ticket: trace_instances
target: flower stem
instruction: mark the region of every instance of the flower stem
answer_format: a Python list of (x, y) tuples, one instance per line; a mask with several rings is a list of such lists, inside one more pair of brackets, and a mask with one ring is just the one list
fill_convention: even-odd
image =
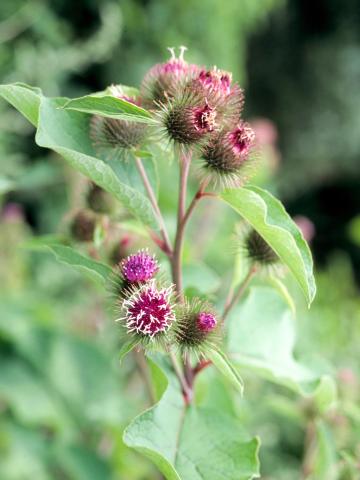
[(199, 200), (208, 194), (204, 192), (207, 186), (209, 181), (208, 180), (204, 180), (200, 185), (198, 190), (194, 197), (193, 198), (184, 216), (182, 223), (182, 227), (185, 228), (186, 224), (199, 201)]
[[(163, 240), (163, 244), (157, 241), (158, 246), (170, 257), (172, 254), (172, 250), (169, 238), (163, 217), (160, 210), (156, 197), (147, 175), (146, 171), (140, 158), (135, 157), (135, 163), (141, 177), (146, 190), (150, 201), (156, 215), (160, 230), (161, 235)], [(155, 237), (153, 234), (153, 240)]]
[(183, 154), (180, 159), (180, 173), (179, 188), (178, 205), (177, 224), (177, 228), (174, 247), (172, 261), (171, 263), (173, 280), (175, 284), (177, 292), (181, 301), (183, 300), (182, 275), (181, 263), (184, 235), (184, 223), (186, 204), (187, 183), (191, 159), (191, 154)]
[(153, 404), (157, 401), (155, 397), (153, 388), (149, 375), (148, 366), (145, 357), (144, 352), (140, 350), (138, 352), (135, 348), (134, 351), (134, 355), (135, 359), (139, 372), (143, 379), (149, 396), (150, 403)]
[(172, 351), (169, 351), (169, 353), (170, 359), (177, 377), (178, 377), (183, 393), (186, 405), (191, 404), (193, 392), (192, 394), (192, 388), (187, 382), (182, 370), (177, 361), (177, 359), (175, 355)]
[(256, 274), (257, 268), (255, 265), (252, 265), (243, 281), (242, 282), (239, 286), (236, 292), (232, 297), (227, 303), (225, 306), (224, 311), (222, 317), (222, 322), (223, 324), (225, 320), (231, 310), (234, 306), (239, 300), (245, 291), (250, 282), (255, 274)]

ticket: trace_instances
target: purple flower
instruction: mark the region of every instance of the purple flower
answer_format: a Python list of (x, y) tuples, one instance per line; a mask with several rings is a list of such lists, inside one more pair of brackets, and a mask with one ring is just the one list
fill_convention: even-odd
[(203, 311), (198, 314), (197, 321), (197, 325), (200, 330), (204, 332), (209, 332), (213, 330), (216, 327), (217, 323), (215, 316), (211, 313), (208, 313)]
[(248, 155), (250, 150), (253, 145), (255, 138), (255, 134), (249, 123), (242, 122), (237, 125), (235, 129), (230, 132), (227, 137), (233, 152), (235, 155), (244, 157)]
[(186, 47), (180, 47), (180, 53), (177, 59), (173, 48), (168, 48), (171, 54), (171, 58), (167, 62), (155, 65), (145, 74), (141, 87), (141, 94), (150, 107), (158, 106), (159, 102), (162, 103), (166, 102), (170, 98), (174, 97), (185, 83), (196, 76), (199, 71), (199, 66), (192, 64), (188, 64), (183, 58)]
[(154, 255), (150, 255), (146, 250), (141, 250), (134, 254), (129, 256), (121, 262), (121, 267), (123, 275), (126, 280), (131, 283), (141, 283), (149, 281), (154, 275), (158, 269), (158, 264), (156, 260)]
[(205, 133), (213, 131), (215, 124), (216, 113), (215, 109), (206, 104), (202, 107), (198, 107), (193, 109), (193, 125), (196, 131), (201, 133)]
[(255, 135), (250, 125), (243, 121), (239, 121), (236, 126), (219, 132), (212, 136), (209, 141), (202, 149), (203, 170), (205, 175), (216, 183), (219, 182), (226, 186), (235, 186), (243, 183), (247, 178), (254, 166), (255, 162), (255, 158), (253, 154), (255, 145)]
[(225, 97), (229, 95), (231, 91), (231, 86), (232, 78), (231, 73), (226, 72), (218, 69), (215, 66), (213, 69), (209, 70), (202, 69), (198, 76), (198, 81), (209, 91), (220, 95)]
[(150, 337), (151, 339), (159, 333), (167, 331), (171, 324), (176, 319), (170, 299), (172, 292), (172, 286), (168, 288), (158, 290), (156, 286), (155, 281), (151, 281), (133, 292), (128, 298), (123, 301), (122, 306), (125, 314), (122, 320), (125, 320), (128, 333), (136, 332), (138, 334)]

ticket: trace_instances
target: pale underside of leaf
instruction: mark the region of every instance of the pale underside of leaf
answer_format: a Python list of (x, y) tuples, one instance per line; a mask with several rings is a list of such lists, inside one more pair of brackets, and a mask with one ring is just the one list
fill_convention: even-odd
[(310, 250), (299, 229), (289, 216), (280, 201), (264, 190), (254, 186), (247, 186), (239, 189), (230, 189), (225, 191), (221, 194), (221, 198), (235, 210), (257, 231), (272, 248), (293, 274), (303, 291), (309, 304), (311, 303), (315, 295), (316, 290), (315, 281), (313, 275), (313, 264)]

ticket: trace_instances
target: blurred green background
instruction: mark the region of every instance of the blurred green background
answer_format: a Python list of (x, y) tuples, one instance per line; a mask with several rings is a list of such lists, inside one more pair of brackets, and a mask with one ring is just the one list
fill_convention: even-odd
[[(0, 68), (1, 84), (18, 81), (41, 87), (47, 96), (80, 96), (115, 83), (138, 86), (148, 67), (167, 58), (166, 46), (187, 45), (187, 60), (230, 70), (246, 91), (245, 117), (252, 121), (262, 146), (263, 168), (256, 180), (279, 195), (291, 215), (313, 224), (311, 243), (317, 269), (318, 295), (311, 310), (299, 307), (297, 354), (318, 354), (332, 366), (339, 385), (339, 407), (326, 421), (318, 455), (328, 469), (313, 479), (360, 479), (360, 411), (359, 407), (360, 313), (359, 285), (360, 279), (360, 9), (358, 0), (233, 0), (200, 2), (196, 0), (43, 1), (1, 0), (0, 5)], [(132, 417), (148, 406), (141, 376), (137, 372), (135, 357), (119, 368), (116, 355), (118, 344), (102, 290), (49, 255), (21, 247), (34, 236), (61, 232), (69, 214), (82, 199), (77, 193), (80, 180), (57, 156), (34, 145), (32, 126), (2, 100), (0, 104), (0, 403), (0, 480), (98, 480), (102, 479), (147, 480), (160, 478), (150, 464), (121, 443), (122, 430)], [(300, 413), (307, 409), (306, 401), (283, 389), (249, 377), (247, 397), (237, 406), (248, 429), (262, 437), (262, 478), (269, 480), (295, 480), (304, 478), (305, 423)], [(220, 239), (207, 247), (206, 262), (217, 276), (231, 264), (224, 232), (231, 235), (231, 223), (222, 219), (221, 210), (213, 226)], [(169, 218), (175, 200), (170, 175), (159, 195)], [(187, 246), (188, 261), (195, 261), (205, 239), (198, 237), (193, 251)]]

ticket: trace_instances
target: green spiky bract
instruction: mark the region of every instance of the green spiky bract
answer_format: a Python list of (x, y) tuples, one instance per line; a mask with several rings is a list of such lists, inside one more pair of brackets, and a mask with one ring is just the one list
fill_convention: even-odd
[(210, 331), (204, 331), (199, 328), (197, 324), (198, 316), (200, 312), (206, 312), (211, 314), (216, 318), (217, 314), (209, 303), (198, 298), (195, 298), (190, 301), (186, 299), (184, 303), (178, 306), (176, 310), (176, 322), (173, 327), (172, 331), (174, 342), (183, 355), (193, 354), (198, 357), (205, 355), (207, 349), (216, 347), (220, 342), (221, 336), (219, 322), (214, 329)]

